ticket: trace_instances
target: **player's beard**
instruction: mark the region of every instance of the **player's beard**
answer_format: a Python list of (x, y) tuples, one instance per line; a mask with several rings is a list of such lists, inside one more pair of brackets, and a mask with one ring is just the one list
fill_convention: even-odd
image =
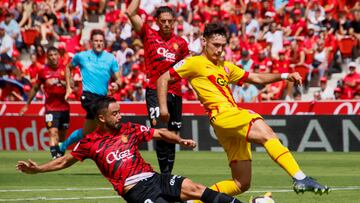
[(109, 129), (110, 129), (114, 131), (118, 131), (121, 127), (121, 122), (119, 121), (120, 122), (116, 122), (109, 124), (110, 123), (106, 123), (106, 127)]

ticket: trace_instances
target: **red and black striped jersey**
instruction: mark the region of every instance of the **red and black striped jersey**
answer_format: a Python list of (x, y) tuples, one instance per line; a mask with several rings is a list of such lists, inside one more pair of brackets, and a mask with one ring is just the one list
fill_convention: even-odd
[(46, 111), (68, 111), (70, 108), (69, 103), (65, 100), (66, 88), (64, 82), (65, 84), (65, 66), (63, 65), (58, 65), (58, 67), (54, 69), (50, 67), (46, 64), (43, 69), (42, 69), (38, 72), (38, 76), (36, 82), (39, 85), (43, 85), (44, 89), (45, 97), (45, 107)]
[[(147, 79), (148, 88), (152, 89), (156, 89), (156, 82), (158, 78), (172, 67), (178, 62), (183, 59), (189, 55), (188, 45), (186, 41), (181, 37), (174, 34), (167, 40), (163, 39), (158, 32), (149, 27), (148, 23), (144, 23), (140, 35), (143, 41), (144, 45), (144, 52), (146, 69)], [(181, 96), (181, 86), (180, 82), (168, 85), (168, 92), (176, 95)]]
[(115, 133), (111, 133), (98, 129), (80, 140), (71, 153), (73, 157), (81, 161), (87, 158), (94, 160), (104, 177), (107, 178), (119, 195), (123, 195), (123, 191), (124, 185), (128, 178), (143, 173), (154, 172), (150, 164), (146, 163), (139, 152), (138, 146), (140, 143), (150, 141), (153, 135), (154, 130), (143, 125), (131, 123), (122, 123), (119, 131)]

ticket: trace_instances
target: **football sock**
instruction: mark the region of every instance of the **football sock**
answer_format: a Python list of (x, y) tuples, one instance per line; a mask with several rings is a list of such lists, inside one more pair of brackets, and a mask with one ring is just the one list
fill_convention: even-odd
[(50, 146), (50, 150), (51, 156), (53, 159), (57, 158), (59, 154), (59, 146), (57, 145), (53, 146)]
[(78, 142), (79, 140), (83, 138), (82, 132), (83, 134), (83, 129), (81, 128), (79, 129), (78, 129), (72, 132), (68, 138), (63, 142), (62, 142), (60, 146), (60, 150), (61, 152), (65, 152), (68, 147), (69, 146), (74, 143)]
[(167, 162), (168, 166), (169, 173), (171, 173), (174, 165), (175, 157), (175, 144), (171, 143), (167, 143), (168, 147), (168, 157), (167, 159), (168, 163)]
[(168, 154), (168, 146), (166, 142), (162, 140), (157, 140), (156, 143), (156, 152), (158, 160), (158, 163), (160, 168), (160, 172), (164, 174), (170, 174), (171, 172), (171, 171), (169, 167)]
[(205, 203), (241, 203), (240, 201), (233, 197), (226, 195), (225, 194), (214, 191), (208, 188), (206, 188), (201, 197), (201, 200)]
[(295, 176), (297, 173), (298, 179), (302, 177), (301, 173), (305, 176), (300, 169), (299, 166), (289, 150), (281, 144), (281, 142), (276, 138), (267, 141), (264, 145), (264, 146), (271, 158), (283, 168), (291, 177), (296, 178)]
[(236, 184), (234, 180), (224, 180), (215, 184), (210, 187), (209, 188), (215, 191), (223, 193), (231, 196), (235, 196), (241, 193), (242, 193), (240, 189)]
[[(225, 181), (221, 181), (215, 184), (210, 187), (209, 188), (214, 191), (223, 193), (230, 196), (235, 196), (241, 193), (242, 193), (238, 186), (236, 184), (233, 180), (223, 180)], [(198, 200), (193, 200), (194, 203), (202, 203), (202, 201)]]

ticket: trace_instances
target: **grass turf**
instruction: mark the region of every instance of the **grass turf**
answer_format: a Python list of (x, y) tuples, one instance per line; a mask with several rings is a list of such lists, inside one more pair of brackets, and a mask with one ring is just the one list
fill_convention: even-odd
[[(126, 202), (116, 197), (116, 193), (111, 189), (111, 185), (101, 175), (95, 164), (90, 160), (75, 165), (62, 171), (33, 175), (22, 174), (15, 170), (16, 161), (31, 158), (38, 163), (43, 163), (49, 160), (49, 152), (34, 152), (0, 151), (0, 202), (8, 202), (17, 200), (17, 202), (44, 202), (49, 199), (53, 202)], [(341, 153), (307, 152), (294, 154), (304, 172), (309, 175), (337, 190), (331, 191), (329, 195), (297, 194), (291, 191), (292, 181), (283, 170), (270, 160), (266, 153), (254, 153), (253, 160), (253, 176), (251, 189), (246, 193), (237, 197), (244, 202), (248, 202), (250, 196), (262, 195), (266, 191), (273, 191), (273, 197), (277, 203), (295, 203), (342, 202), (346, 203), (359, 202), (360, 182), (360, 153)], [(195, 181), (209, 186), (218, 181), (230, 178), (230, 171), (227, 165), (225, 154), (221, 152), (187, 152), (177, 152), (174, 173), (188, 177)], [(144, 158), (154, 166), (157, 171), (156, 156), (154, 152), (142, 152)], [(93, 188), (104, 188), (97, 190)], [(64, 188), (73, 188), (68, 190)]]

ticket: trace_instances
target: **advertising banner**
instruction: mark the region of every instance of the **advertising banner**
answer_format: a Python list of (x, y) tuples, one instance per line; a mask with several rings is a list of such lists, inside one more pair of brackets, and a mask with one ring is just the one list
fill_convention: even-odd
[[(282, 141), (290, 150), (299, 152), (306, 151), (325, 151), (329, 152), (338, 151), (346, 152), (353, 151), (360, 151), (360, 121), (359, 116), (355, 115), (320, 116), (308, 115), (300, 116), (264, 116), (265, 120), (272, 128)], [(0, 116), (0, 150), (25, 150), (29, 151), (40, 150), (48, 150), (48, 137), (43, 116)], [(202, 150), (215, 151), (223, 150), (219, 144), (206, 116), (184, 116), (183, 120), (181, 133), (182, 137), (194, 139), (198, 144), (194, 151)], [(69, 129), (68, 134), (74, 130), (83, 126), (84, 116), (72, 116)], [(123, 122), (129, 121), (151, 126), (146, 116), (123, 116)], [(149, 143), (145, 143), (140, 147), (145, 150), (154, 150), (153, 142)], [(264, 149), (254, 145), (253, 149), (260, 152)], [(181, 148), (180, 150), (186, 150)]]

